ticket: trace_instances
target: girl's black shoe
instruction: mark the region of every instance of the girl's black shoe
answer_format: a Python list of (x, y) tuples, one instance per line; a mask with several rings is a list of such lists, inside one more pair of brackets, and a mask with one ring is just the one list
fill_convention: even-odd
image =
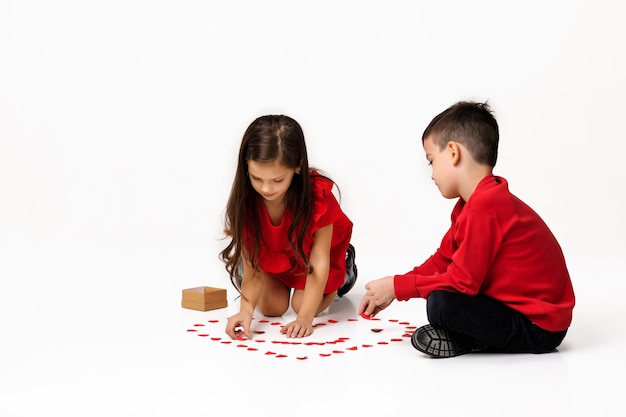
[(355, 249), (353, 245), (349, 244), (346, 254), (346, 274), (344, 284), (342, 287), (340, 287), (337, 293), (338, 297), (343, 297), (346, 293), (350, 291), (355, 284), (357, 279), (357, 267), (355, 263)]

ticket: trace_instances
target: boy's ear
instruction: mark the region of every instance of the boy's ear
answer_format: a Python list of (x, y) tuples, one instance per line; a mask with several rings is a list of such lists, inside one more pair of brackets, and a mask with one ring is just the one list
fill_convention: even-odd
[(447, 145), (447, 151), (452, 161), (453, 166), (456, 166), (460, 161), (460, 147), (458, 143), (453, 141), (449, 141)]

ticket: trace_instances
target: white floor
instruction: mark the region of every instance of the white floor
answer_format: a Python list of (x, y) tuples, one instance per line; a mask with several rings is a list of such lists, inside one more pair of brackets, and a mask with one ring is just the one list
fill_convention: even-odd
[[(269, 416), (338, 414), (345, 409), (350, 415), (505, 416), (624, 415), (626, 408), (622, 395), (626, 339), (622, 324), (626, 311), (622, 300), (624, 287), (612, 288), (598, 284), (618, 265), (602, 259), (580, 259), (570, 263), (578, 297), (574, 323), (559, 352), (545, 355), (506, 355), (476, 354), (441, 360), (428, 358), (412, 348), (407, 334), (412, 327), (425, 323), (424, 300), (393, 304), (375, 321), (360, 319), (355, 312), (368, 272), (376, 257), (361, 251), (360, 284), (319, 318), (315, 334), (295, 345), (279, 334), (277, 322), (286, 322), (291, 316), (264, 322), (257, 316), (254, 340), (228, 342), (223, 332), (224, 320), (237, 305), (223, 272), (207, 277), (205, 264), (214, 264), (214, 255), (202, 249), (181, 249), (81, 246), (4, 242), (0, 256), (0, 320), (2, 339), (0, 346), (0, 416), (182, 416), (223, 414)], [(202, 285), (228, 288), (229, 308), (206, 313), (180, 308), (181, 289)]]
[[(0, 417), (321, 416), (454, 416), (626, 416), (625, 385), (626, 320), (624, 127), (626, 109), (624, 1), (529, 1), (516, 7), (497, 1), (366, 1), (304, 2), (131, 0), (106, 2), (30, 0), (0, 2)], [(428, 359), (410, 346), (407, 327), (426, 323), (423, 299), (393, 304), (373, 323), (354, 317), (366, 281), (387, 274), (402, 272), (425, 258), (410, 260), (417, 245), (434, 249), (445, 229), (453, 201), (443, 199), (432, 181), (418, 138), (432, 117), (457, 100), (487, 100), (494, 108), (501, 132), (497, 174), (506, 176), (512, 191), (538, 211), (564, 246), (577, 297), (573, 326), (558, 352), (546, 355), (469, 355), (443, 360)], [(357, 287), (319, 319), (320, 326), (302, 345), (284, 344), (275, 324), (258, 322), (256, 340), (224, 344), (223, 322), (236, 303), (212, 237), (220, 233), (241, 134), (254, 117), (271, 112), (293, 115), (304, 127), (310, 164), (327, 171), (342, 188), (342, 206), (353, 221), (359, 278)], [(182, 289), (204, 285), (228, 288), (230, 308), (203, 313), (180, 308)]]

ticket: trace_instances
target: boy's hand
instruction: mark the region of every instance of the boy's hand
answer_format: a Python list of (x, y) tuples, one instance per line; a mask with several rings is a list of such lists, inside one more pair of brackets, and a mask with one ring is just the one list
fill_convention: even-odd
[(395, 297), (393, 276), (389, 276), (368, 282), (365, 286), (366, 292), (359, 306), (358, 313), (369, 317), (373, 317), (391, 304)]

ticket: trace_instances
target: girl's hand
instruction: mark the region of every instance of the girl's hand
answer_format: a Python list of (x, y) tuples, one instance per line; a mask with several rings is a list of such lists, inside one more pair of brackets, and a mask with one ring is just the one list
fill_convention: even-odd
[(244, 338), (250, 339), (252, 338), (250, 329), (252, 318), (250, 314), (240, 312), (230, 317), (229, 316), (226, 326), (226, 333), (233, 339), (239, 339)]
[(300, 338), (304, 337), (309, 336), (313, 333), (312, 320), (306, 320), (298, 317), (293, 321), (284, 326), (281, 330), (281, 333), (286, 335), (289, 338)]

